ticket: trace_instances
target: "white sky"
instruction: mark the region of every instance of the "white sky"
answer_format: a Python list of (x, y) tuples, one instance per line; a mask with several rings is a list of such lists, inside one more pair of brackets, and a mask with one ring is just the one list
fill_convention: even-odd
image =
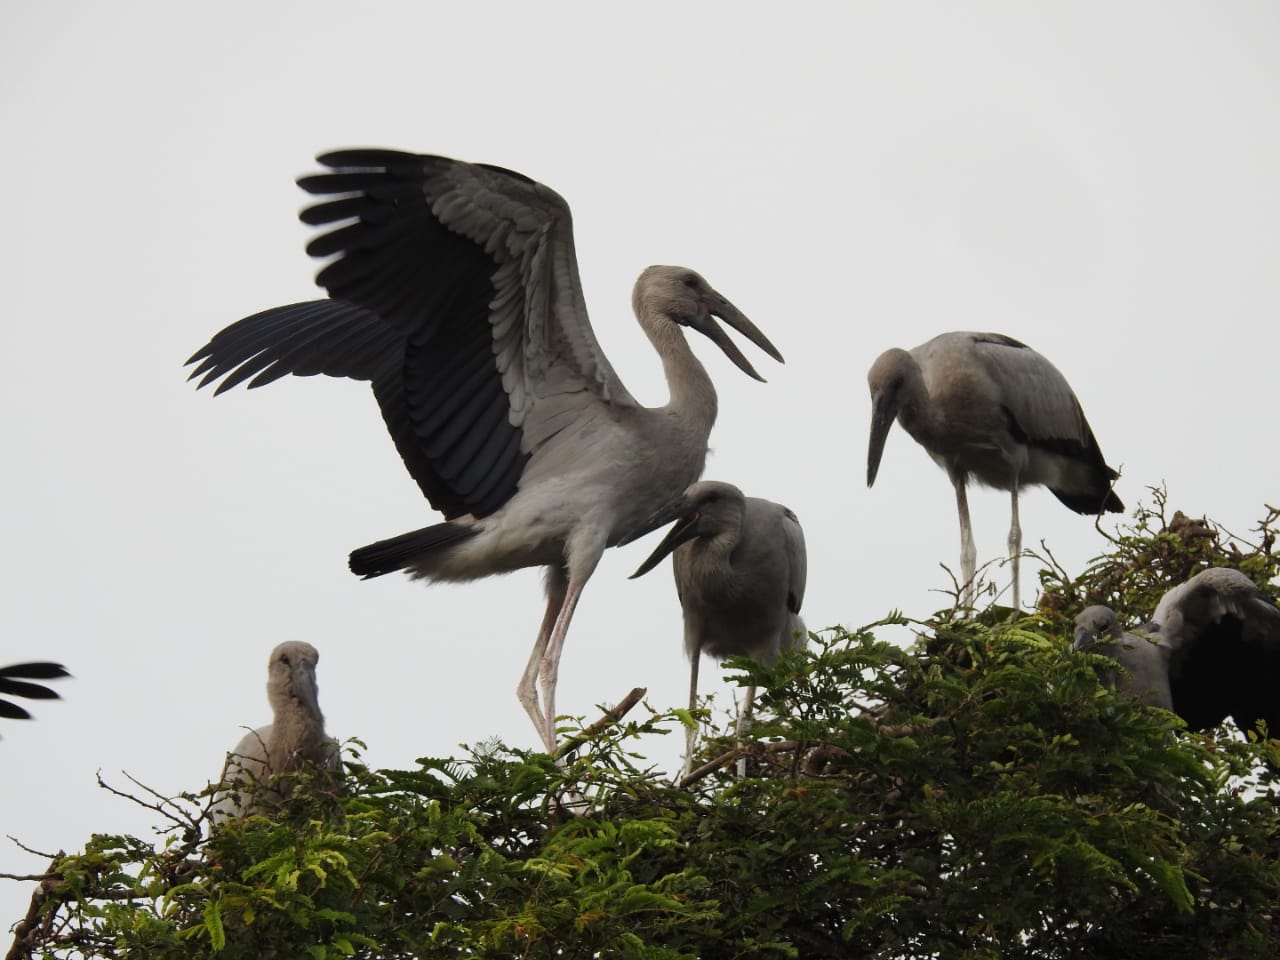
[[(165, 794), (202, 786), (247, 725), (266, 723), (265, 661), (278, 640), (307, 639), (320, 649), (321, 700), (332, 734), (365, 739), (371, 765), (400, 766), (496, 735), (530, 748), (538, 741), (513, 694), (544, 603), (536, 571), (465, 585), (418, 586), (396, 576), (361, 583), (345, 567), (349, 549), (436, 520), (398, 460), (366, 385), (314, 379), (214, 398), (187, 385), (181, 362), (223, 325), (263, 308), (316, 296), (294, 182), (317, 152), (341, 146), (387, 146), (502, 164), (550, 184), (572, 204), (583, 280), (597, 335), (626, 384), (645, 403), (665, 402), (660, 366), (629, 312), (631, 283), (648, 263), (691, 265), (744, 310), (787, 355), (785, 368), (746, 348), (769, 384), (751, 382), (695, 334), (722, 397), (706, 475), (792, 506), (807, 531), (810, 577), (804, 614), (811, 628), (868, 623), (895, 608), (927, 616), (959, 558), (954, 502), (946, 477), (899, 428), (891, 433), (876, 489), (866, 490), (867, 369), (879, 352), (953, 329), (996, 330), (1029, 342), (1072, 381), (1130, 508), (1164, 480), (1173, 506), (1244, 531), (1276, 500), (1275, 359), (1280, 353), (1280, 7), (1270, 3), (822, 4), (614, 4), (239, 3), (4, 4), (0, 44), (0, 177), (8, 190), (0, 248), (4, 274), (0, 664), (41, 657), (68, 664), (62, 702), (35, 704), (39, 721), (0, 728), (0, 831), (41, 850), (78, 849), (90, 832), (146, 832), (153, 819), (98, 789), (94, 771), (122, 786), (124, 770)], [(669, 567), (628, 583), (656, 538), (605, 555), (570, 631), (559, 686), (559, 709), (589, 717), (639, 684), (657, 707), (682, 704), (688, 676)], [(1039, 489), (1022, 498), (1025, 544), (1043, 539), (1073, 572), (1104, 547), (1091, 525)], [(1004, 552), (1008, 495), (978, 490), (971, 496), (980, 563)], [(23, 915), (31, 885), (1, 881), (0, 931)], [(43, 864), (2, 841), (0, 872), (38, 870)], [(676, 733), (645, 748), (670, 769), (683, 739)], [(703, 671), (703, 690), (728, 691), (713, 667)]]

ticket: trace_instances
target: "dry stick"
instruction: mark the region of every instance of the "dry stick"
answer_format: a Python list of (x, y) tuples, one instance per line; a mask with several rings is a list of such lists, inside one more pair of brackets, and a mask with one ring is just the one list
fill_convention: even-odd
[[(806, 764), (814, 755), (821, 759), (842, 758), (852, 756), (849, 751), (836, 745), (793, 740), (786, 740), (765, 744), (753, 744), (754, 748), (763, 750), (766, 755), (797, 751), (806, 748), (810, 751), (804, 758)], [(733, 762), (740, 757), (748, 755), (753, 751), (751, 747), (739, 746), (700, 766), (675, 783), (678, 788), (686, 787)], [(896, 735), (903, 735), (919, 729), (912, 725), (904, 725), (900, 728), (894, 728)], [(829, 775), (805, 771), (807, 776), (824, 777)]]
[(677, 788), (683, 788), (692, 784), (734, 761), (741, 756), (745, 756), (748, 751), (740, 747), (735, 747), (719, 757), (700, 766), (676, 782)]
[[(674, 784), (679, 788), (686, 787), (734, 761), (750, 754), (751, 748), (739, 745), (731, 749), (725, 753), (693, 770)], [(796, 749), (799, 744), (795, 741), (783, 741), (775, 743), (755, 746), (763, 746), (765, 753), (773, 753)]]
[(638, 688), (633, 689), (611, 709), (605, 711), (601, 718), (584, 730), (568, 740), (557, 749), (553, 759), (559, 760), (596, 734), (622, 719), (647, 693), (647, 688)]

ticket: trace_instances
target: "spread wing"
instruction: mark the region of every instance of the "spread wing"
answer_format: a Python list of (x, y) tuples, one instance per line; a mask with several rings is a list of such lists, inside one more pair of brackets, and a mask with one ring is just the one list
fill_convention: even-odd
[(1242, 728), (1251, 729), (1260, 718), (1267, 723), (1269, 736), (1280, 734), (1280, 701), (1275, 692), (1280, 686), (1280, 610), (1244, 573), (1226, 568), (1209, 568), (1169, 591), (1162, 599), (1153, 617), (1172, 649), (1170, 669), (1175, 706), (1193, 730), (1215, 725), (1230, 714)]
[(226, 328), (192, 357), (201, 386), (222, 378), (220, 391), (252, 377), (251, 387), (283, 376), (321, 373), (370, 381), (388, 428), (407, 467), (434, 507), (450, 518), (466, 513), (483, 516), (499, 508), (515, 492), (527, 461), (561, 431), (601, 404), (636, 406), (602, 352), (589, 323), (578, 276), (569, 208), (552, 190), (512, 171), (437, 157), (381, 150), (348, 150), (319, 157), (332, 172), (301, 178), (302, 189), (327, 199), (302, 211), (304, 223), (334, 227), (307, 246), (313, 256), (333, 258), (316, 277), (333, 299), (271, 309)]
[(70, 675), (61, 664), (45, 662), (29, 662), (0, 668), (0, 694), (6, 695), (0, 698), (0, 717), (15, 719), (30, 719), (30, 713), (23, 707), (11, 701), (6, 697), (20, 697), (28, 699), (58, 699), (59, 695), (49, 687), (28, 681), (56, 679)]

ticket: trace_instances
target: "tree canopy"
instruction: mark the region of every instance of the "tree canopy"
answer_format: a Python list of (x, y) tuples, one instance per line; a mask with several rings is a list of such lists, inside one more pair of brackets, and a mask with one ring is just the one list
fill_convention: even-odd
[[(1232, 731), (1190, 734), (1176, 717), (1100, 687), (1094, 656), (1069, 651), (1072, 616), (1089, 603), (1108, 603), (1129, 623), (1148, 617), (1163, 591), (1209, 565), (1241, 568), (1273, 596), (1276, 567), (1269, 512), (1250, 543), (1205, 522), (1167, 516), (1158, 490), (1155, 508), (1140, 510), (1081, 575), (1071, 578), (1045, 553), (1038, 610), (1020, 616), (996, 606), (968, 619), (949, 609), (919, 622), (894, 613), (860, 630), (827, 629), (770, 668), (735, 660), (739, 680), (763, 685), (756, 722), (742, 747), (706, 713), (618, 711), (569, 740), (559, 759), (490, 742), (456, 758), (424, 758), (411, 770), (372, 770), (360, 763), (360, 743), (348, 743), (342, 780), (306, 778), (272, 814), (212, 823), (209, 792), (138, 799), (156, 810), (158, 840), (96, 835), (78, 852), (53, 858), (8, 957), (176, 958), (375, 957), (893, 958), (1271, 958), (1280, 955), (1280, 819), (1277, 741), (1249, 742)], [(681, 785), (649, 771), (635, 751), (638, 736), (703, 723), (702, 765)], [(918, 640), (907, 648), (876, 637), (889, 624), (911, 624)]]

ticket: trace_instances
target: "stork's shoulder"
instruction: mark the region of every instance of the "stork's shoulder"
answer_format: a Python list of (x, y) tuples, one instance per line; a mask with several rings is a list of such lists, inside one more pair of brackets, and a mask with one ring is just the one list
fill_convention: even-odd
[(999, 334), (971, 334), (973, 354), (1002, 405), (1017, 426), (1031, 442), (1049, 439), (1067, 440), (1082, 443), (1092, 443), (1092, 435), (1076, 395), (1066, 378), (1044, 355), (1015, 339)]

